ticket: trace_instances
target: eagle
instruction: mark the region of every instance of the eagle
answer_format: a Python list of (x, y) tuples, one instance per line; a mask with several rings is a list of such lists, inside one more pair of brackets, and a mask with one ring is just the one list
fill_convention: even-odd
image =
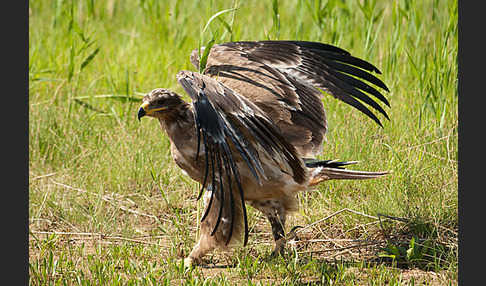
[[(229, 42), (210, 46), (205, 67), (201, 73), (183, 70), (176, 74), (178, 82), (191, 99), (190, 103), (183, 100), (176, 92), (163, 88), (156, 88), (143, 97), (141, 105), (138, 110), (138, 119), (148, 116), (158, 119), (162, 128), (167, 134), (171, 144), (171, 154), (176, 164), (201, 186), (197, 199), (203, 199), (204, 207), (201, 219), (199, 240), (184, 261), (185, 265), (201, 264), (205, 255), (215, 249), (231, 250), (235, 245), (248, 242), (248, 225), (246, 203), (261, 212), (270, 223), (275, 244), (272, 256), (282, 254), (288, 237), (284, 230), (287, 216), (298, 209), (296, 194), (327, 180), (338, 179), (369, 179), (384, 176), (390, 172), (373, 172), (345, 169), (356, 161), (321, 160), (316, 158), (322, 153), (322, 146), (328, 126), (321, 96), (329, 94), (358, 110), (382, 127), (381, 122), (376, 113), (389, 120), (387, 113), (380, 104), (390, 107), (388, 100), (378, 89), (389, 91), (386, 85), (372, 73), (381, 74), (377, 67), (364, 60), (353, 56), (347, 51), (329, 44), (306, 41), (267, 41)], [(200, 65), (200, 56), (205, 48), (192, 50), (190, 61), (198, 69)]]

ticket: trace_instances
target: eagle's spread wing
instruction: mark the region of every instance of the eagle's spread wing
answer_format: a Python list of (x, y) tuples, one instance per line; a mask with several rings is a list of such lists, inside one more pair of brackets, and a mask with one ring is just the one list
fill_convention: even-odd
[[(381, 126), (381, 122), (377, 117), (363, 102), (382, 114), (385, 118), (389, 119), (386, 111), (368, 95), (370, 94), (389, 107), (389, 102), (377, 89), (362, 80), (373, 84), (389, 92), (385, 84), (378, 78), (374, 76), (371, 72), (381, 73), (375, 66), (361, 59), (355, 57), (345, 50), (331, 45), (316, 42), (294, 41), (258, 41), (256, 42), (231, 42), (213, 46), (208, 60), (207, 73), (216, 75), (222, 71), (228, 70), (228, 67), (222, 67), (222, 63), (229, 65), (239, 66), (237, 58), (244, 58), (258, 68), (264, 65), (268, 68), (273, 69), (271, 72), (280, 82), (279, 86), (274, 87), (282, 89), (282, 85), (288, 85), (287, 91), (279, 94), (290, 108), (305, 109), (307, 114), (312, 111), (319, 116), (319, 110), (313, 110), (311, 106), (304, 106), (306, 101), (311, 105), (315, 102), (315, 98), (305, 98), (306, 96), (315, 97), (315, 93), (309, 92), (304, 94), (298, 90), (310, 85), (325, 91), (361, 111)], [(190, 58), (197, 63), (194, 53)]]
[(297, 183), (303, 183), (305, 179), (305, 171), (303, 163), (294, 147), (286, 141), (277, 128), (264, 112), (252, 102), (213, 78), (193, 72), (181, 71), (177, 76), (179, 82), (192, 99), (198, 139), (198, 155), (201, 141), (203, 142), (205, 162), (205, 173), (199, 198), (206, 187), (210, 184), (211, 188), (211, 196), (202, 219), (204, 221), (210, 209), (215, 194), (221, 202), (217, 219), (212, 232), (214, 234), (220, 223), (224, 205), (223, 200), (229, 200), (230, 224), (230, 232), (227, 237), (226, 244), (230, 241), (233, 229), (233, 222), (235, 217), (234, 206), (233, 188), (236, 187), (239, 194), (242, 207), (245, 232), (244, 244), (246, 245), (248, 238), (248, 228), (244, 198), (244, 193), (238, 163), (246, 165), (254, 178), (258, 181), (265, 177), (264, 166), (261, 161), (262, 155), (268, 155), (274, 166), (279, 166), (283, 172), (291, 174)]

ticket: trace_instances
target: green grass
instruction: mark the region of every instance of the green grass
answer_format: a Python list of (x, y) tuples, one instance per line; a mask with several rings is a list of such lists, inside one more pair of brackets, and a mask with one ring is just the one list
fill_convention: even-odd
[[(337, 1), (156, 1), (152, 0), (128, 1), (31, 1), (29, 7), (29, 279), (30, 285), (234, 285), (320, 285), (457, 285), (457, 209), (457, 120), (457, 1)], [(183, 269), (179, 263), (195, 243), (202, 204), (195, 201), (199, 186), (184, 175), (171, 159), (168, 140), (155, 120), (136, 121), (137, 97), (157, 87), (166, 87), (185, 94), (174, 78), (178, 70), (193, 69), (189, 61), (190, 51), (213, 40), (217, 43), (233, 40), (287, 39), (317, 41), (336, 45), (376, 65), (383, 72), (379, 77), (390, 87), (390, 121), (383, 120), (383, 129), (355, 110), (329, 96), (323, 98), (330, 124), (323, 159), (360, 160), (357, 170), (393, 170), (392, 174), (384, 178), (366, 181), (335, 181), (320, 185), (315, 191), (299, 194), (301, 209), (289, 219), (289, 225), (307, 225), (335, 214), (300, 233), (301, 242), (289, 247), (288, 257), (268, 261), (268, 255), (273, 246), (269, 225), (259, 213), (250, 208), (250, 244), (228, 255), (217, 252), (208, 256), (209, 265), (229, 265), (233, 267)], [(218, 12), (235, 7), (212, 20), (207, 29), (203, 31), (209, 19)], [(364, 241), (377, 242), (368, 246), (358, 246)]]

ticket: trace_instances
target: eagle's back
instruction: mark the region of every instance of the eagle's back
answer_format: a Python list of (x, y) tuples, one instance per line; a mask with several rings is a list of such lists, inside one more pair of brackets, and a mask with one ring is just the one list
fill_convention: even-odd
[(282, 134), (296, 149), (301, 157), (314, 157), (321, 151), (321, 147), (327, 127), (326, 117), (319, 90), (308, 84), (300, 82), (289, 74), (285, 74), (281, 71), (263, 63), (250, 60), (236, 50), (223, 45), (212, 46), (207, 63), (205, 74), (213, 77), (225, 85), (251, 101), (264, 111), (280, 130)]

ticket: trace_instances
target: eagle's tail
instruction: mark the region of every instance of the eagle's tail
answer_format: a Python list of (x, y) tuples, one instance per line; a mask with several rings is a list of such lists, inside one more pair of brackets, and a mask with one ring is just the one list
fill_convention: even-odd
[(309, 182), (309, 186), (313, 186), (318, 184), (325, 180), (346, 179), (352, 180), (369, 179), (380, 177), (390, 173), (388, 171), (376, 172), (349, 170), (345, 170), (343, 166), (359, 163), (356, 161), (349, 161), (339, 162), (335, 160), (326, 160), (304, 159), (305, 166), (311, 169), (311, 174)]

